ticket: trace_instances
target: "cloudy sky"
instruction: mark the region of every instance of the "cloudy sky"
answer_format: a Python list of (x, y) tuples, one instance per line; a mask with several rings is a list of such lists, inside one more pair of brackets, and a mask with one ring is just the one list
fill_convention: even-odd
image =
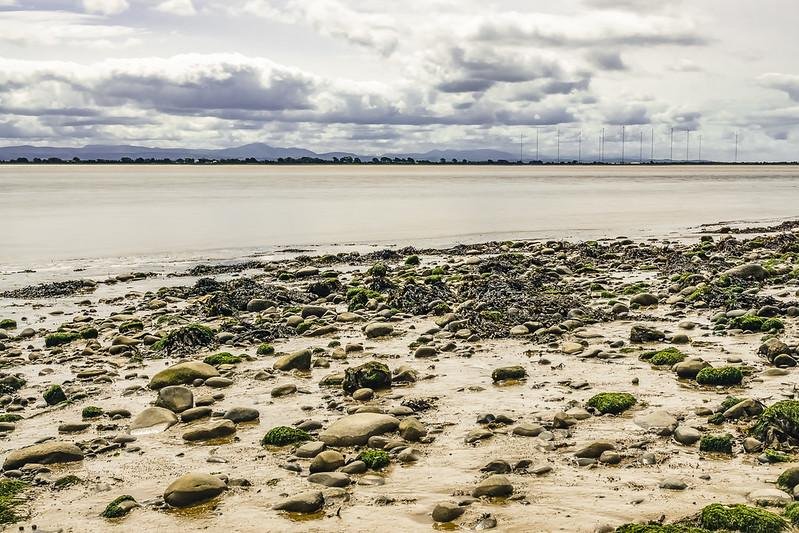
[(610, 157), (620, 150), (619, 131), (625, 125), (628, 154), (639, 155), (640, 132), (645, 134), (644, 153), (649, 154), (649, 133), (654, 130), (657, 157), (669, 157), (669, 132), (675, 127), (674, 159), (685, 158), (685, 129), (690, 129), (690, 158), (697, 157), (701, 135), (703, 158), (732, 159), (736, 132), (740, 132), (740, 159), (778, 160), (799, 158), (799, 40), (796, 29), (799, 7), (795, 0), (504, 0), (0, 0), (0, 144), (74, 145), (105, 143), (165, 146), (224, 147), (254, 142), (366, 153), (481, 147), (518, 151), (519, 135), (527, 137), (527, 157), (534, 155), (537, 126), (542, 155), (552, 155), (559, 127), (563, 158), (576, 154), (581, 131), (583, 155), (593, 157), (601, 127), (606, 131), (606, 152)]

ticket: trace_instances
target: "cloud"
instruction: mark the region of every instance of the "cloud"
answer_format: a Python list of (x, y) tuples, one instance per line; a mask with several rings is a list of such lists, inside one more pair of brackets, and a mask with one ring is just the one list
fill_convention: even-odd
[(799, 75), (795, 75), (779, 73), (769, 73), (760, 76), (758, 80), (762, 86), (773, 89), (779, 90), (784, 92), (794, 101), (799, 102)]
[(58, 46), (65, 45), (92, 48), (107, 48), (131, 45), (137, 43), (144, 32), (129, 27), (104, 24), (99, 16), (67, 12), (51, 11), (0, 11), (0, 43), (4, 42), (20, 46)]
[(587, 55), (590, 62), (603, 71), (622, 71), (627, 70), (627, 66), (624, 63), (619, 52), (615, 51), (610, 51), (592, 50)]
[(155, 6), (156, 10), (166, 13), (181, 16), (187, 16), (196, 15), (197, 11), (192, 0), (164, 0)]
[(130, 7), (127, 0), (83, 0), (84, 9), (89, 13), (94, 13), (104, 15), (115, 15), (125, 11)]

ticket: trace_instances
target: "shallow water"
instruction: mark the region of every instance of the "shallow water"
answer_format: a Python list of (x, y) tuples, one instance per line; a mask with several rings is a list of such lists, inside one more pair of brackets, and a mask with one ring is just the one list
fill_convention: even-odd
[(593, 238), (622, 235), (644, 237), (679, 234), (710, 221), (771, 221), (795, 216), (799, 190), (799, 166), (610, 166), (600, 167), (360, 166), (356, 167), (308, 166), (187, 167), (173, 166), (0, 166), (0, 273), (32, 268), (49, 272), (87, 268), (111, 273), (123, 269), (151, 269), (192, 260), (232, 258), (273, 253), (281, 247), (336, 247), (346, 243), (410, 244), (432, 246), (510, 238)]

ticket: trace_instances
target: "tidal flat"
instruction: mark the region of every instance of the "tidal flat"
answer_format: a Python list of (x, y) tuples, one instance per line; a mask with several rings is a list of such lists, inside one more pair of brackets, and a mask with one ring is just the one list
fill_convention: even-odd
[(799, 223), (738, 229), (713, 224), (687, 239), (516, 240), (433, 248), (403, 248), (197, 265), (177, 272), (135, 272), (109, 277), (79, 278), (10, 289), (0, 294), (0, 480), (0, 521), (10, 530), (69, 531), (406, 531), (453, 530), (629, 532), (790, 531), (799, 521), (793, 490), (799, 481), (799, 400), (796, 393), (799, 268)]

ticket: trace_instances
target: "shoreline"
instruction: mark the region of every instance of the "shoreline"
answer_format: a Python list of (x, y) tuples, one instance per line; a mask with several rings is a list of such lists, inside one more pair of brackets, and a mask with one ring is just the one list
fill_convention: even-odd
[[(799, 331), (799, 238), (794, 220), (766, 227), (745, 227), (684, 240), (611, 238), (594, 241), (533, 240), (499, 241), (438, 248), (404, 248), (285, 257), (276, 261), (210, 262), (170, 273), (129, 275), (32, 287), (0, 298), (0, 320), (8, 320), (0, 331), (0, 380), (16, 375), (22, 381), (4, 394), (2, 426), (5, 475), (29, 483), (18, 510), (22, 523), (46, 530), (105, 531), (110, 526), (99, 514), (116, 497), (129, 494), (139, 504), (118, 521), (128, 529), (183, 529), (365, 531), (391, 524), (406, 531), (430, 531), (435, 517), (451, 519), (464, 529), (610, 531), (624, 523), (683, 519), (714, 503), (752, 503), (767, 489), (773, 499), (792, 497), (772, 485), (782, 471), (799, 462), (781, 435), (763, 436), (759, 446), (748, 440), (763, 408), (797, 396), (792, 383), (799, 352), (792, 340)], [(176, 510), (163, 493), (169, 484), (187, 474), (222, 477), (218, 495), (188, 511)], [(8, 457), (25, 453), (35, 441), (68, 446), (76, 460), (44, 454), (44, 467), (13, 468)], [(261, 445), (263, 436), (279, 426), (304, 429), (310, 442), (286, 446)], [(607, 392), (631, 394), (636, 403), (617, 414), (601, 414), (593, 397)], [(720, 386), (698, 383), (695, 370), (710, 366), (740, 375), (740, 383)], [(359, 459), (366, 448), (385, 450), (388, 468), (365, 471)], [(700, 439), (730, 433), (731, 454), (700, 451)], [(730, 395), (749, 402), (736, 416), (718, 416), (721, 402)], [(196, 366), (189, 380), (162, 372), (183, 361)], [(357, 416), (377, 424), (363, 441), (354, 436)], [(668, 360), (684, 359), (675, 366), (649, 363), (650, 354), (667, 349)], [(56, 384), (68, 401), (47, 405), (43, 397)], [(167, 398), (153, 380), (157, 374), (174, 386)], [(787, 464), (763, 454), (765, 447), (785, 453)], [(754, 323), (768, 325), (758, 334), (739, 329)], [(182, 415), (188, 397), (193, 417)], [(67, 475), (78, 479), (61, 489)], [(192, 504), (208, 499), (195, 493)], [(87, 406), (100, 409), (87, 418)]]

